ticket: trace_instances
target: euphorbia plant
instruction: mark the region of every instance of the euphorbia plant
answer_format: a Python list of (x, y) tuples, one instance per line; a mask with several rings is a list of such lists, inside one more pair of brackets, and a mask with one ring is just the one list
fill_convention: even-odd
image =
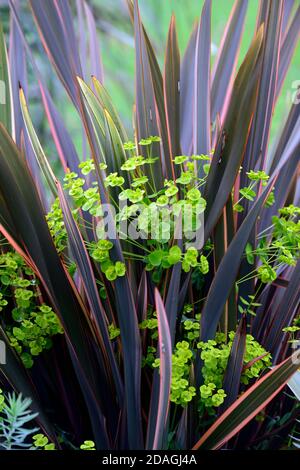
[[(3, 236), (1, 275), (1, 336), (7, 347), (7, 362), (0, 367), (8, 384), (32, 399), (41, 426), (51, 440), (62, 442), (62, 449), (92, 438), (99, 449), (154, 449), (181, 448), (258, 447), (270, 424), (269, 420), (277, 401), (271, 402), (300, 365), (296, 354), (290, 349), (298, 335), (299, 273), (299, 221), (297, 168), (299, 141), (298, 128), (299, 104), (293, 104), (274, 151), (268, 149), (272, 113), (297, 40), (300, 11), (292, 12), (284, 2), (261, 1), (254, 39), (237, 73), (235, 68), (247, 5), (245, 0), (236, 1), (211, 75), (210, 66), (210, 45), (211, 1), (206, 0), (182, 61), (178, 50), (175, 19), (171, 19), (163, 73), (160, 69), (150, 40), (141, 21), (137, 1), (127, 1), (134, 27), (136, 54), (136, 98), (131, 141), (128, 137), (100, 76), (85, 82), (69, 2), (30, 0), (31, 9), (47, 54), (82, 121), (91, 154), (83, 160), (79, 157), (27, 45), (15, 4), (11, 2), (13, 39), (8, 63), (2, 46), (2, 73), (7, 82), (10, 69), (13, 100), (7, 99), (0, 129), (0, 229)], [(26, 73), (14, 51), (17, 46), (25, 49), (37, 75), (42, 100), (64, 174), (62, 178), (55, 175), (30, 118), (26, 102)], [(82, 2), (91, 39), (90, 60), (93, 70), (102, 70), (99, 56), (95, 54), (95, 25), (89, 5)], [(280, 394), (281, 408), (292, 415), (296, 407)], [(181, 234), (179, 221), (181, 214), (189, 221)], [(195, 245), (194, 234), (202, 234)], [(251, 433), (244, 427), (251, 421)]]

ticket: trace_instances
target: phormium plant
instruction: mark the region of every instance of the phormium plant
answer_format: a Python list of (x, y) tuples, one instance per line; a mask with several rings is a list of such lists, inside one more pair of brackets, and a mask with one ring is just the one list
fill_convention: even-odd
[[(34, 435), (30, 445), (37, 448), (65, 448), (102, 449), (179, 449), (260, 448), (284, 446), (300, 412), (298, 402), (283, 391), (286, 384), (299, 367), (299, 358), (293, 348), (299, 334), (299, 253), (300, 247), (298, 157), (300, 148), (299, 119), (300, 106), (295, 100), (273, 148), (268, 145), (272, 116), (300, 31), (300, 8), (290, 9), (291, 2), (260, 0), (256, 32), (240, 68), (236, 68), (248, 0), (236, 0), (211, 73), (211, 0), (205, 0), (200, 20), (194, 28), (184, 56), (180, 58), (174, 16), (171, 20), (162, 72), (140, 16), (137, 0), (126, 0), (134, 29), (136, 59), (135, 78), (136, 96), (132, 133), (128, 137), (104, 85), (94, 18), (89, 4), (82, 0), (76, 14), (67, 0), (28, 0), (44, 49), (82, 122), (90, 154), (82, 157), (78, 154), (23, 33), (19, 2), (10, 1), (11, 22), (7, 56), (3, 33), (0, 48), (0, 78), (6, 87), (6, 102), (0, 106), (0, 280), (1, 340), (6, 344), (6, 362), (0, 365), (2, 388), (13, 389), (32, 400), (31, 408), (42, 433)], [(27, 109), (27, 62), (37, 80), (47, 120), (61, 165), (56, 176)], [(74, 17), (88, 29), (88, 56), (83, 58)]]

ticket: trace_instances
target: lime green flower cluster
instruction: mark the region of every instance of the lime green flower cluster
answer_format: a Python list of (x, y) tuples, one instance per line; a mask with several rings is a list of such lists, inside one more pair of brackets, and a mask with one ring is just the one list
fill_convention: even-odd
[(261, 264), (256, 271), (258, 278), (264, 283), (269, 283), (274, 281), (277, 277), (277, 271), (280, 266), (284, 265), (295, 266), (300, 254), (300, 225), (299, 216), (300, 208), (292, 205), (279, 209), (279, 216), (273, 216), (272, 219), (273, 224), (270, 228), (270, 234), (260, 237), (256, 249), (253, 249), (250, 243), (247, 244), (245, 252), (248, 263), (255, 264), (255, 256), (257, 256)]
[[(33, 271), (25, 264), (24, 260), (18, 253), (13, 251), (10, 251), (5, 253), (0, 254), (0, 281), (2, 286), (1, 290), (6, 288), (6, 286), (22, 287), (26, 287), (31, 284), (29, 281), (22, 278), (20, 274), (28, 275), (29, 276), (33, 276)], [(32, 283), (35, 284), (37, 280), (31, 280)]]
[[(254, 338), (252, 335), (248, 334), (246, 338), (246, 347), (244, 357), (244, 369), (241, 378), (241, 382), (247, 385), (251, 380), (251, 379), (259, 377), (262, 371), (271, 366), (271, 354), (266, 351)], [(229, 335), (230, 340), (233, 341), (234, 337), (234, 333), (232, 331)], [(260, 357), (262, 358), (254, 362), (254, 360)]]
[[(74, 172), (70, 172), (65, 175), (64, 179), (65, 183), (64, 185), (64, 189), (68, 190), (68, 193), (72, 198), (77, 208), (90, 213), (92, 216), (99, 217), (103, 214), (102, 207), (100, 201), (100, 196), (98, 186), (96, 181), (92, 182), (90, 188), (84, 190), (85, 180), (82, 178), (78, 177), (78, 174)], [(94, 165), (91, 159), (78, 165), (82, 168), (82, 173), (86, 175), (87, 174), (94, 169)], [(77, 213), (73, 210), (73, 214)]]
[(57, 197), (51, 206), (50, 210), (46, 216), (47, 223), (56, 248), (59, 253), (65, 249), (67, 245), (67, 234), (64, 223), (62, 211), (60, 207), (59, 200)]
[[(1, 290), (0, 295), (0, 312), (6, 306), (8, 305), (8, 299), (12, 297), (12, 292), (14, 292), (14, 299), (18, 307), (29, 307), (31, 299), (34, 295), (33, 291), (26, 288), (37, 285), (38, 282), (34, 275), (33, 271), (26, 265), (22, 257), (15, 252), (11, 251), (10, 252), (4, 253), (0, 255), (0, 286)], [(29, 278), (25, 278), (26, 275)]]
[[(222, 389), (224, 376), (233, 342), (235, 336), (235, 332), (231, 331), (228, 336), (228, 343), (225, 333), (217, 333), (215, 339), (207, 342), (198, 342), (197, 347), (201, 352), (201, 358), (203, 362), (202, 373), (204, 379), (204, 383), (200, 388), (200, 409), (204, 408), (210, 413), (214, 413), (214, 408), (220, 406), (223, 402), (226, 396), (224, 390)], [(271, 356), (249, 333), (246, 338), (246, 345), (244, 357), (244, 369), (241, 378), (241, 383), (248, 384), (250, 380), (259, 376), (261, 372), (271, 365)]]
[(94, 441), (89, 440), (85, 440), (83, 444), (81, 446), (80, 444), (80, 449), (83, 450), (91, 451), (96, 450)]
[(0, 294), (0, 311), (2, 311), (5, 306), (7, 306), (8, 303), (6, 299), (3, 298), (3, 294), (1, 292)]
[[(129, 173), (126, 176), (115, 172), (109, 174), (103, 173), (104, 183), (107, 188), (119, 188), (118, 199), (122, 201), (127, 200), (132, 204), (123, 208), (116, 215), (116, 225), (126, 220), (136, 221), (136, 228), (141, 232), (146, 232), (146, 245), (150, 246), (149, 255), (145, 259), (147, 270), (153, 270), (153, 282), (159, 282), (162, 274), (162, 269), (167, 269), (181, 261), (184, 272), (188, 272), (195, 267), (202, 273), (206, 274), (209, 268), (207, 258), (191, 247), (183, 254), (178, 246), (165, 247), (170, 241), (174, 234), (176, 219), (182, 212), (189, 211), (189, 220), (192, 220), (192, 227), (188, 228), (193, 233), (199, 225), (199, 206), (201, 214), (205, 209), (207, 203), (202, 197), (199, 188), (205, 182), (205, 178), (197, 178), (194, 166), (196, 160), (210, 161), (210, 157), (205, 155), (181, 156), (175, 157), (175, 164), (181, 166), (181, 176), (175, 180), (165, 180), (164, 187), (158, 190), (154, 186), (154, 181), (149, 179), (153, 172), (152, 166), (145, 175), (143, 171), (156, 162), (157, 158), (152, 155), (154, 144), (159, 143), (161, 139), (155, 135), (140, 141), (139, 146), (144, 147), (143, 156), (137, 154), (137, 147), (134, 142), (124, 142), (124, 150), (130, 154), (121, 167), (121, 171)], [(85, 190), (86, 180), (74, 172), (68, 172), (64, 179), (64, 187), (72, 198), (77, 209), (73, 212), (74, 216), (79, 209), (89, 212), (92, 216), (101, 217), (103, 213), (98, 186), (96, 181), (89, 182), (89, 188)], [(92, 258), (101, 264), (101, 268), (108, 280), (112, 281), (125, 274), (125, 266), (119, 262), (114, 265), (110, 260), (107, 250), (95, 243), (91, 245), (90, 253)], [(65, 249), (67, 238), (59, 202), (56, 200), (47, 218), (52, 235), (59, 251)], [(86, 176), (95, 171), (95, 162), (91, 159), (79, 164), (82, 175)], [(125, 180), (130, 180), (130, 187), (124, 187)], [(99, 169), (104, 170), (108, 167), (102, 162)], [(153, 251), (153, 240), (158, 241)], [(126, 253), (128, 259), (130, 254)]]
[(289, 326), (282, 329), (283, 332), (288, 333), (290, 337), (289, 342), (290, 343), (297, 343), (298, 341), (297, 337), (299, 336), (300, 326), (300, 316), (296, 316), (298, 317), (294, 318), (292, 325)]
[(205, 385), (200, 386), (200, 395), (201, 399), (205, 404), (206, 408), (209, 410), (213, 407), (218, 407), (223, 403), (226, 396), (227, 396), (225, 392), (222, 388), (216, 390), (217, 386), (213, 383), (208, 383), (207, 385), (203, 384)]
[(199, 338), (200, 334), (200, 314), (196, 314), (194, 319), (190, 319), (184, 320), (183, 325), (186, 335), (187, 339), (190, 343)]
[(120, 277), (124, 276), (126, 272), (126, 267), (124, 263), (119, 261), (115, 263), (111, 260), (109, 252), (113, 247), (113, 243), (108, 240), (104, 239), (102, 240), (98, 240), (98, 242), (94, 242), (89, 245), (89, 249), (90, 255), (94, 260), (100, 263), (101, 270), (109, 281), (113, 281)]
[[(240, 198), (233, 206), (234, 211), (239, 212), (244, 212), (244, 207), (239, 203), (244, 199), (248, 200), (252, 202), (257, 195), (255, 188), (259, 182), (262, 186), (266, 186), (269, 179), (269, 176), (263, 171), (256, 171), (252, 170), (246, 173), (251, 183), (247, 186), (239, 190)], [(269, 207), (274, 204), (275, 200), (274, 191), (272, 190), (267, 199), (265, 203), (266, 206)]]
[(275, 270), (269, 265), (268, 264), (264, 264), (257, 269), (257, 273), (259, 278), (263, 283), (267, 283), (272, 282), (277, 278), (277, 274)]
[(91, 173), (91, 172), (95, 170), (95, 167), (93, 159), (89, 159), (85, 161), (80, 163), (78, 166), (80, 168), (83, 175), (87, 175)]
[[(39, 293), (36, 289), (38, 281), (35, 277), (33, 272), (25, 263), (24, 259), (15, 252), (10, 252), (0, 255), (0, 310), (4, 310), (5, 320), (6, 326), (5, 330), (12, 346), (19, 354), (25, 366), (29, 369), (33, 364), (33, 357), (39, 355), (43, 350), (51, 348), (52, 344), (51, 338), (55, 335), (63, 333), (63, 329), (57, 316), (49, 306), (45, 305), (36, 306), (36, 299)], [(10, 302), (13, 304), (11, 309), (4, 309)]]
[(151, 313), (150, 311), (148, 317), (148, 318), (139, 324), (139, 328), (142, 330), (149, 329), (147, 330), (151, 330), (151, 338), (153, 339), (157, 339), (158, 337), (158, 321), (156, 312)]
[(33, 445), (32, 450), (47, 450), (45, 451), (55, 450), (55, 445), (54, 443), (50, 443), (48, 437), (41, 433), (37, 434), (36, 434), (32, 437), (33, 441)]
[[(137, 170), (140, 167), (144, 165), (153, 164), (158, 159), (157, 157), (153, 157), (145, 158), (139, 155), (128, 158), (121, 167), (121, 170), (129, 172)], [(148, 183), (148, 177), (147, 179), (146, 183), (147, 181)]]
[(112, 340), (120, 336), (120, 329), (117, 327), (116, 327), (113, 323), (108, 326), (109, 336), (109, 338)]
[(143, 367), (147, 366), (152, 367), (155, 360), (156, 352), (156, 348), (153, 346), (148, 346), (147, 348), (147, 352), (145, 357), (142, 357), (142, 367)]
[(52, 308), (46, 305), (42, 305), (33, 311), (29, 311), (23, 307), (20, 309), (13, 309), (13, 317), (19, 326), (8, 326), (6, 331), (11, 344), (20, 356), (26, 368), (31, 368), (34, 362), (33, 357), (38, 355), (44, 350), (49, 350), (52, 346), (52, 341), (51, 339), (54, 335), (63, 333), (63, 329), (57, 315), (53, 312)]
[[(187, 341), (180, 341), (182, 342), (177, 342), (174, 353), (172, 355), (172, 377), (171, 384), (170, 401), (178, 405), (185, 407), (193, 398), (196, 394), (196, 388), (189, 385), (189, 378), (192, 361), (194, 355)], [(153, 367), (160, 367), (160, 359), (156, 358), (153, 364)]]
[(183, 254), (180, 247), (175, 245), (170, 248), (158, 249), (153, 250), (147, 257), (146, 260), (147, 263), (146, 270), (149, 271), (153, 270), (155, 268), (159, 268), (168, 269), (173, 265), (181, 262), (183, 271), (188, 272), (193, 268), (197, 267), (202, 274), (207, 274), (209, 270), (209, 265), (206, 257), (202, 254), (198, 260), (199, 252), (193, 247), (189, 247), (185, 253)]
[[(176, 156), (173, 161), (174, 161), (175, 165), (180, 165), (182, 171), (181, 172), (180, 177), (176, 179), (176, 183), (181, 184), (179, 185), (185, 186), (196, 183), (200, 184), (204, 183), (205, 179), (196, 177), (195, 168), (195, 161), (198, 160), (210, 161), (212, 159), (207, 155), (192, 155), (191, 157), (184, 155)], [(203, 169), (207, 176), (210, 164), (204, 164)]]

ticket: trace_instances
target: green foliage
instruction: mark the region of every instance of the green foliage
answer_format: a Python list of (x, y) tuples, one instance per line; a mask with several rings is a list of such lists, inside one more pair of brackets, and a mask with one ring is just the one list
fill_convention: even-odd
[(116, 338), (120, 335), (120, 329), (116, 327), (112, 324), (110, 324), (108, 328), (109, 334), (110, 339), (112, 340)]
[(1, 289), (0, 298), (0, 307), (2, 311), (6, 307), (3, 313), (5, 317), (5, 330), (11, 345), (17, 352), (20, 356), (26, 368), (31, 368), (34, 362), (34, 358), (44, 351), (52, 348), (52, 337), (63, 332), (61, 324), (57, 316), (50, 306), (44, 304), (40, 304), (39, 299), (38, 281), (31, 269), (27, 267), (24, 260), (17, 253), (9, 251), (4, 254), (0, 255), (0, 285)]
[[(172, 355), (172, 375), (170, 401), (184, 408), (196, 396), (198, 401), (198, 408), (200, 413), (206, 411), (214, 416), (216, 410), (224, 401), (226, 394), (222, 388), (224, 376), (235, 335), (233, 331), (229, 332), (228, 337), (223, 333), (217, 333), (216, 338), (205, 343), (197, 341), (200, 335), (200, 314), (196, 314), (194, 318), (183, 320), (183, 327), (186, 340), (177, 342)], [(256, 341), (252, 335), (246, 334), (246, 346), (243, 361), (244, 367), (241, 379), (241, 384), (248, 385), (252, 379), (258, 378), (271, 364), (271, 355)], [(200, 351), (201, 360), (203, 361), (202, 374), (204, 382), (201, 386), (198, 393), (191, 380), (191, 374), (197, 351)], [(148, 345), (146, 356), (143, 361), (143, 366), (148, 366), (156, 368), (160, 368), (160, 358), (155, 358), (156, 348)], [(151, 331), (151, 338), (156, 340), (158, 323), (156, 317), (151, 315), (139, 325), (142, 330), (147, 329)], [(250, 302), (244, 301), (248, 309), (247, 313), (251, 313), (250, 308), (254, 308), (258, 305), (252, 298)], [(184, 310), (185, 314), (191, 313), (192, 306), (186, 305)]]
[(67, 235), (64, 224), (63, 218), (62, 211), (60, 207), (58, 197), (52, 205), (50, 210), (46, 216), (46, 219), (57, 250), (60, 254), (66, 247), (67, 243)]
[(0, 390), (0, 449), (9, 450), (14, 450), (29, 449), (31, 445), (29, 437), (39, 429), (36, 427), (27, 428), (28, 423), (34, 421), (38, 414), (36, 413), (32, 413), (30, 409), (31, 400), (27, 398), (23, 398), (21, 394), (16, 397), (15, 393), (9, 394), (5, 397), (1, 389)]
[[(190, 385), (189, 382), (190, 370), (192, 362), (193, 354), (187, 341), (177, 342), (172, 358), (172, 377), (171, 386), (170, 401), (178, 405), (185, 407), (193, 398), (196, 394), (196, 388)], [(153, 363), (153, 367), (160, 367), (160, 359), (157, 358)]]
[(33, 436), (32, 435), (33, 445), (32, 449), (44, 450), (48, 451), (51, 450), (55, 450), (55, 445), (54, 443), (50, 443), (49, 440), (44, 434), (40, 433)]
[(85, 440), (83, 444), (80, 447), (81, 450), (96, 450), (95, 447), (95, 443), (93, 441), (89, 440)]
[[(296, 201), (297, 190), (296, 149), (299, 142), (296, 127), (299, 109), (294, 105), (273, 152), (268, 147), (272, 114), (264, 110), (274, 109), (296, 40), (300, 16), (278, 2), (265, 2), (263, 25), (256, 33), (238, 73), (236, 67), (247, 2), (236, 2), (211, 73), (210, 2), (205, 2), (200, 24), (194, 29), (185, 56), (180, 55), (174, 18), (170, 23), (165, 60), (158, 61), (139, 14), (138, 1), (128, 1), (129, 15), (133, 21), (136, 50), (136, 98), (131, 141), (103, 84), (102, 65), (95, 41), (95, 24), (91, 6), (69, 8), (68, 2), (51, 10), (50, 2), (29, 2), (48, 57), (69, 96), (73, 116), (85, 132), (81, 149), (78, 144), (82, 134), (70, 135), (55, 104), (49, 101), (48, 81), (38, 74), (38, 83), (50, 128), (58, 153), (40, 143), (28, 112), (24, 90), (20, 90), (20, 107), (12, 117), (7, 100), (1, 114), (4, 127), (0, 125), (0, 226), (1, 234), (0, 291), (1, 329), (11, 360), (0, 369), (16, 389), (30, 392), (41, 400), (46, 416), (39, 416), (46, 434), (51, 436), (53, 427), (64, 444), (70, 434), (78, 444), (87, 434), (102, 448), (127, 447), (131, 449), (148, 447), (176, 449), (186, 442), (209, 448), (222, 447), (279, 392), (297, 368), (289, 354), (289, 342), (299, 339), (299, 319), (295, 319), (294, 291), (298, 288), (299, 228), (299, 208), (292, 205), (278, 211), (279, 205)], [(232, 402), (237, 397), (224, 380), (229, 360), (239, 360), (244, 345), (234, 343), (236, 325), (242, 315), (248, 333), (241, 380), (238, 368), (232, 371), (232, 384), (239, 388), (237, 399), (224, 416), (219, 416), (225, 398)], [(8, 61), (1, 34), (0, 71), (11, 68), (5, 79), (14, 99), (18, 96), (19, 71), (13, 54), (22, 47), (22, 35), (9, 35), (14, 38)], [(254, 445), (269, 428), (262, 413), (263, 424), (252, 421), (250, 437), (231, 439), (227, 448)], [(51, 450), (56, 446), (43, 434), (34, 434), (32, 448)], [(107, 201), (111, 206), (118, 236), (105, 233)], [(192, 246), (192, 232), (200, 228), (204, 231), (204, 247)], [(271, 356), (254, 338), (269, 346), (280, 365), (263, 374), (271, 364)], [(61, 398), (49, 404), (46, 385)], [(62, 169), (48, 159), (47, 155), (59, 153)], [(63, 332), (56, 313), (62, 319), (66, 335), (52, 343), (53, 336)], [(184, 223), (182, 240), (176, 238), (180, 215)], [(80, 449), (95, 450), (94, 441), (84, 441)], [(44, 353), (51, 345), (55, 368)], [(78, 77), (90, 75), (93, 68), (91, 87)], [(122, 231), (127, 225), (142, 237)], [(13, 141), (5, 130), (11, 131), (9, 120), (14, 124)], [(30, 372), (23, 369), (31, 367), (36, 356), (39, 362)], [(23, 145), (26, 131), (32, 148)], [(207, 66), (197, 68), (190, 57)], [(276, 34), (283, 29), (282, 18), (286, 18), (284, 35)], [(12, 346), (23, 364), (9, 351)], [(26, 264), (14, 250), (25, 254)], [(63, 189), (56, 179), (64, 179)], [(158, 352), (166, 359), (161, 364)], [(286, 409), (285, 401), (277, 409)], [(151, 416), (151, 410), (163, 410)], [(79, 38), (80, 48), (72, 39)], [(155, 383), (159, 372), (159, 388)], [(184, 215), (190, 220), (187, 228)], [(5, 399), (0, 398), (2, 411)], [(276, 407), (269, 412), (277, 415)]]
[[(222, 387), (225, 372), (230, 354), (235, 333), (231, 331), (228, 336), (228, 342), (226, 336), (222, 333), (217, 333), (216, 338), (205, 343), (201, 342), (197, 342), (197, 347), (201, 352), (201, 358), (203, 362), (202, 372), (204, 383), (200, 388), (200, 397), (199, 410), (202, 411), (203, 407), (210, 413), (214, 413), (214, 408), (220, 406), (223, 402), (226, 395)], [(246, 338), (246, 347), (243, 361), (244, 367), (241, 379), (241, 384), (248, 384), (254, 378), (256, 378), (271, 365), (271, 356), (249, 333)]]
[(279, 215), (272, 216), (272, 224), (268, 229), (268, 233), (264, 232), (259, 238), (256, 249), (253, 248), (250, 243), (246, 244), (245, 253), (248, 263), (253, 265), (257, 258), (261, 265), (256, 269), (255, 274), (264, 283), (272, 283), (277, 277), (277, 272), (280, 267), (284, 266), (295, 266), (300, 254), (300, 235), (299, 208), (293, 205), (279, 209)]

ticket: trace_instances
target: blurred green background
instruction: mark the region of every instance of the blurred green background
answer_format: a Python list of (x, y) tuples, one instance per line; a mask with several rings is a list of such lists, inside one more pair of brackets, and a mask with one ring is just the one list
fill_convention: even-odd
[[(125, 0), (86, 0), (94, 13), (96, 22), (104, 70), (104, 83), (109, 92), (130, 136), (132, 135), (132, 112), (134, 100), (134, 41), (133, 30)], [(175, 13), (180, 48), (182, 57), (194, 24), (199, 18), (204, 0), (139, 0), (142, 19), (156, 52), (160, 65), (163, 66), (166, 39), (171, 15)], [(22, 25), (31, 48), (56, 104), (61, 112), (74, 141), (80, 155), (82, 149), (82, 131), (80, 121), (72, 105), (49, 62), (40, 41), (29, 9), (28, 0), (20, 0), (22, 11)], [(300, 45), (298, 44), (275, 111), (272, 125), (271, 138), (273, 140), (281, 127), (290, 106), (288, 98), (292, 90), (292, 82), (300, 78)], [(29, 89), (30, 109), (41, 140), (50, 154), (56, 154), (41, 102), (36, 79), (29, 64)], [(212, 63), (213, 64), (234, 0), (212, 0)], [(240, 64), (246, 52), (254, 33), (259, 4), (259, 0), (249, 0), (248, 7), (239, 59)], [(7, 32), (9, 28), (9, 18), (7, 0), (0, 0), (1, 16), (4, 27)], [(69, 0), (76, 19), (76, 7), (78, 0)], [(300, 5), (300, 0), (295, 0), (295, 8)]]
[[(128, 16), (125, 0), (93, 0), (88, 3), (92, 6), (97, 19), (105, 74), (105, 83), (128, 129), (130, 129), (131, 123), (132, 108), (134, 97), (134, 66), (133, 31)], [(160, 64), (163, 65), (164, 54), (167, 34), (171, 15), (175, 12), (181, 55), (183, 55), (186, 46), (194, 23), (199, 18), (203, 4), (203, 0), (139, 0), (142, 19), (158, 56)], [(272, 138), (276, 135), (289, 108), (288, 93), (294, 80), (300, 79), (300, 48), (299, 43), (295, 53), (279, 99), (275, 111), (272, 129)], [(212, 62), (214, 61), (218, 45), (220, 44), (225, 25), (235, 0), (212, 0)], [(249, 0), (244, 32), (241, 47), (239, 64), (243, 59), (254, 33), (259, 3), (259, 0)], [(295, 0), (295, 7), (299, 4), (299, 0)]]

